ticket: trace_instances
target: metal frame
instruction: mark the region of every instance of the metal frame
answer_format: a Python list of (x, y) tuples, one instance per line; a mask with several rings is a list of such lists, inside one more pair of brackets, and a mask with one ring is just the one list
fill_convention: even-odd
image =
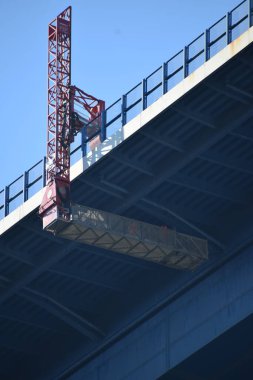
[[(71, 7), (68, 7), (49, 24), (48, 33), (48, 114), (47, 137), (47, 157), (46, 180), (46, 190), (39, 211), (39, 213), (43, 220), (43, 227), (50, 225), (52, 221), (59, 218), (65, 220), (69, 220), (70, 216), (70, 145), (74, 140), (74, 137), (89, 121), (92, 122), (91, 135), (96, 123), (95, 131), (100, 130), (101, 120), (101, 112), (104, 111), (105, 106), (104, 102), (86, 93), (75, 86), (71, 86)], [(78, 103), (89, 115), (88, 120), (80, 121), (79, 115), (75, 110), (75, 103)], [(24, 178), (25, 182), (24, 189), (24, 198), (26, 201), (28, 197), (27, 190), (27, 174), (25, 173)]]
[(70, 96), (71, 72), (71, 7), (68, 7), (49, 24), (48, 31), (48, 112), (47, 135), (47, 148), (46, 189), (39, 212), (43, 219), (43, 225), (47, 225), (56, 214), (67, 220), (69, 213), (69, 202), (68, 197), (70, 190), (70, 144), (65, 141), (71, 135), (70, 114), (71, 101)]
[[(48, 35), (48, 121), (47, 144), (47, 157), (48, 161), (47, 174), (47, 184), (51, 183), (56, 178), (60, 178), (65, 181), (69, 182), (69, 168), (70, 164), (69, 159), (69, 146), (62, 145), (62, 133), (64, 125), (68, 130), (70, 126), (69, 120), (70, 116), (70, 93), (69, 89), (71, 81), (71, 72), (70, 68), (71, 62), (71, 7), (68, 7), (54, 20), (49, 24)], [(65, 134), (70, 133), (69, 129)]]

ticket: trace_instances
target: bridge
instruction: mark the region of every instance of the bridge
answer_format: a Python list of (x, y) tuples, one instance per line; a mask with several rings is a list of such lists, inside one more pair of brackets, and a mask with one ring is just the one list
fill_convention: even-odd
[(45, 184), (45, 158), (41, 160), (1, 191), (0, 250), (0, 379), (86, 379), (93, 380), (148, 379), (208, 379), (231, 380), (246, 377), (252, 369), (253, 335), (252, 327), (253, 297), (253, 225), (252, 221), (253, 177), (253, 134), (252, 130), (253, 108), (253, 1), (244, 1), (119, 99), (107, 109), (99, 134), (102, 142), (94, 147), (90, 143), (94, 137), (80, 136), (80, 140), (72, 149), (71, 183), (73, 200), (81, 204), (160, 226), (208, 240), (209, 259), (194, 271), (180, 271), (97, 247), (64, 240), (43, 230), (38, 212)]

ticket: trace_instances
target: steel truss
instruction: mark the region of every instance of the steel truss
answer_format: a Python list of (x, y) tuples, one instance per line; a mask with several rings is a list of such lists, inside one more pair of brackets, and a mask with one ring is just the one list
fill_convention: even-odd
[(49, 225), (54, 220), (59, 218), (68, 221), (70, 217), (70, 145), (74, 140), (74, 136), (85, 126), (84, 122), (75, 111), (74, 102), (78, 103), (89, 115), (86, 124), (94, 120), (98, 130), (101, 124), (100, 115), (106, 106), (104, 102), (86, 93), (75, 86), (71, 86), (71, 7), (68, 7), (61, 13), (49, 24), (48, 31), (48, 108), (47, 147), (46, 190), (40, 208), (39, 213), (43, 219), (43, 228)]

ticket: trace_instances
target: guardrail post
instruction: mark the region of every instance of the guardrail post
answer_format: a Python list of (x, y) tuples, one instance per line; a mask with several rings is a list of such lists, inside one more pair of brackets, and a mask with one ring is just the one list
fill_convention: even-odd
[(81, 130), (81, 147), (82, 157), (85, 157), (87, 153), (87, 134), (86, 127), (83, 127)]
[(205, 32), (205, 61), (208, 61), (210, 58), (210, 29), (206, 29)]
[(227, 15), (226, 19), (227, 21), (227, 29), (226, 33), (227, 39), (227, 44), (230, 44), (232, 40), (232, 28), (231, 30), (232, 22), (232, 16), (231, 12), (228, 12)]
[(47, 159), (44, 155), (43, 162), (42, 174), (43, 182), (43, 187), (45, 187), (47, 182), (47, 172), (46, 167)]
[(189, 66), (188, 62), (189, 58), (189, 46), (185, 46), (184, 49), (183, 60), (184, 60), (183, 64), (184, 76), (185, 79), (189, 74)]
[(166, 94), (168, 90), (167, 81), (167, 63), (163, 63), (162, 74), (162, 82), (163, 90), (163, 94)]
[(127, 99), (126, 95), (122, 95), (121, 106), (121, 119), (122, 125), (123, 127), (126, 123), (127, 121), (126, 115), (127, 117), (126, 112), (127, 103)]
[(147, 107), (147, 80), (145, 79), (143, 79), (142, 84), (142, 108), (144, 111)]
[(253, 24), (253, 14), (252, 16), (253, 10), (253, 0), (248, 0), (248, 15), (249, 29)]
[(105, 141), (106, 139), (106, 110), (103, 110), (101, 114), (101, 129), (100, 136), (101, 142)]
[(6, 186), (5, 189), (4, 204), (4, 214), (6, 217), (9, 213), (9, 186)]
[(29, 171), (25, 171), (23, 177), (23, 200), (25, 203), (28, 199), (28, 187), (29, 175)]

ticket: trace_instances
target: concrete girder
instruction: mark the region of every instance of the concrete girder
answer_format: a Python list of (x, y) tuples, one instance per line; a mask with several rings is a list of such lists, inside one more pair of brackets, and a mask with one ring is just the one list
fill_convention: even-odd
[(31, 268), (31, 269), (27, 275), (22, 278), (18, 279), (15, 283), (13, 283), (4, 291), (0, 297), (0, 305), (16, 293), (22, 288), (27, 286), (28, 284), (34, 280), (40, 275), (49, 267), (53, 265), (59, 261), (59, 260), (64, 258), (73, 249), (75, 244), (71, 242), (64, 248), (60, 246), (58, 250), (47, 260), (46, 260), (38, 266)]
[(226, 156), (226, 155), (215, 152), (216, 153), (208, 152), (207, 152), (200, 155), (199, 158), (212, 163), (234, 170), (253, 176), (253, 172), (252, 165), (249, 165), (249, 162), (231, 158)]
[[(177, 175), (171, 178), (167, 181), (168, 183), (177, 184), (184, 187), (189, 188), (208, 195), (235, 203), (247, 205), (245, 199), (238, 198), (231, 192), (227, 189), (224, 189), (209, 183), (206, 186), (203, 181), (192, 178), (188, 178), (182, 175), (177, 174)], [(134, 169), (142, 173), (143, 171), (143, 165), (136, 162)], [(127, 166), (132, 167), (132, 164), (128, 162), (130, 161), (128, 157), (122, 155), (122, 159)], [(103, 191), (102, 183), (97, 182), (96, 187)], [(145, 174), (149, 174), (150, 176), (154, 176), (150, 169), (147, 168)], [(108, 186), (113, 185), (107, 182)], [(203, 156), (200, 157), (203, 158)], [(89, 181), (86, 182), (89, 183)]]
[(208, 117), (207, 116), (195, 111), (191, 108), (183, 106), (181, 106), (177, 104), (178, 105), (173, 105), (172, 108), (174, 111), (188, 119), (190, 119), (202, 125), (212, 129), (216, 129), (215, 121), (212, 118)]
[(94, 275), (87, 271), (76, 270), (71, 270), (68, 267), (68, 271), (67, 271), (63, 269), (48, 269), (48, 273), (56, 274), (64, 277), (69, 278), (75, 279), (83, 283), (90, 284), (98, 287), (107, 289), (117, 293), (124, 293), (125, 291), (118, 286), (114, 285), (111, 283), (106, 279), (102, 278), (102, 280), (100, 281), (94, 277)]
[(234, 203), (245, 205), (247, 205), (245, 198), (236, 197), (234, 193), (229, 190), (213, 184), (209, 182), (207, 183), (192, 177), (188, 177), (180, 174), (178, 174), (166, 181), (170, 184), (174, 184), (191, 189), (198, 192), (203, 193), (210, 196)]
[[(70, 327), (91, 340), (96, 340), (100, 338), (104, 335), (100, 329), (92, 323), (82, 316), (74, 312), (70, 309), (64, 305), (39, 291), (26, 287), (24, 287), (17, 292), (18, 295), (46, 310), (51, 314), (60, 319)], [(11, 282), (9, 279), (5, 279), (4, 283), (5, 287), (10, 286)]]
[(234, 100), (244, 104), (250, 105), (252, 101), (253, 96), (249, 93), (240, 89), (231, 83), (221, 83), (213, 80), (211, 81), (206, 82), (206, 86), (211, 89), (222, 95), (226, 96), (226, 97)]
[(27, 288), (26, 288), (18, 293), (24, 298), (31, 302), (36, 304), (41, 307), (45, 309), (51, 314), (60, 319), (69, 326), (71, 327), (82, 335), (93, 341), (97, 340), (103, 337), (104, 333), (96, 326), (85, 318), (74, 312), (69, 308), (50, 297), (45, 295), (40, 292)]
[(15, 317), (11, 314), (5, 312), (0, 314), (0, 319), (6, 319), (6, 320), (15, 322), (20, 323), (24, 325), (32, 327), (46, 331), (52, 332), (56, 334), (67, 335), (66, 331), (61, 331), (61, 330), (39, 324), (16, 316)]
[[(100, 181), (94, 179), (89, 176), (87, 179), (87, 177), (85, 178), (79, 177), (78, 180), (80, 183), (90, 185), (94, 188), (95, 188), (101, 191), (102, 190), (100, 185)], [(124, 198), (119, 192), (115, 191), (109, 187), (105, 186), (103, 186), (103, 192), (107, 193), (108, 194), (117, 198), (122, 199)]]
[[(122, 292), (123, 290), (118, 287), (114, 286), (107, 280), (109, 279), (100, 278), (100, 280), (95, 278), (90, 272), (86, 271), (85, 272), (77, 270), (70, 270), (70, 268), (66, 269), (57, 269), (48, 269), (45, 271), (52, 273), (71, 278), (74, 278), (80, 281), (100, 287), (106, 288), (112, 290), (116, 292)], [(0, 253), (4, 254), (5, 256), (10, 257), (32, 268), (33, 269), (40, 265), (39, 263), (33, 262), (28, 258), (28, 253), (24, 254), (23, 252), (15, 251), (7, 247), (0, 247)], [(61, 238), (57, 240), (62, 240)], [(62, 243), (65, 244), (65, 241)]]
[(232, 131), (241, 123), (249, 119), (253, 114), (253, 108), (242, 105), (231, 110), (231, 114), (227, 112), (219, 117), (213, 124), (215, 128), (206, 130), (189, 144), (184, 154), (178, 152), (170, 162), (166, 162), (166, 165), (161, 166), (159, 170), (152, 179), (143, 180), (142, 186), (137, 188), (132, 191), (123, 204), (118, 202), (112, 206), (116, 213), (122, 213), (134, 204), (135, 202), (144, 197), (152, 191), (165, 180), (171, 177), (184, 167), (195, 158), (200, 156), (208, 149), (216, 143), (228, 133)]
[(141, 173), (152, 177), (154, 175), (147, 166), (143, 164), (131, 157), (126, 157), (126, 155), (122, 154), (117, 150), (111, 154), (113, 159), (121, 164), (126, 165)]
[(159, 134), (156, 132), (144, 130), (140, 132), (143, 136), (144, 136), (155, 142), (173, 150), (183, 153), (185, 149), (185, 146), (177, 140), (171, 139), (166, 137), (166, 138), (161, 134)]

